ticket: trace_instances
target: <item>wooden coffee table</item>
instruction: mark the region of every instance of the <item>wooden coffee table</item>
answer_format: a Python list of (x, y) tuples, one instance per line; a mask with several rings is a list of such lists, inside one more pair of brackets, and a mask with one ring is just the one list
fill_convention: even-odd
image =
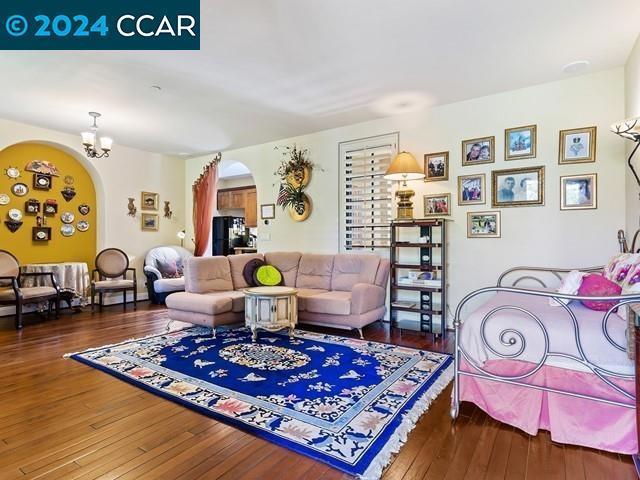
[(295, 327), (297, 323), (297, 289), (288, 287), (278, 286), (270, 287), (256, 287), (244, 289), (245, 299), (245, 325), (252, 330), (252, 342), (257, 341), (257, 333), (259, 329), (265, 330), (271, 332), (279, 331), (285, 328), (289, 330), (289, 336), (293, 338)]

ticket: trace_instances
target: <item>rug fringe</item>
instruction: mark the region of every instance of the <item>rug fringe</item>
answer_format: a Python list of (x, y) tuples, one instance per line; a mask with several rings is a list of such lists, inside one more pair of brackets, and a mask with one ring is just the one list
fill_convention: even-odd
[(186, 329), (193, 328), (201, 328), (194, 325), (189, 326), (174, 330), (166, 331), (159, 333), (150, 334), (142, 337), (132, 337), (128, 339), (116, 343), (104, 345), (97, 347), (90, 348), (76, 352), (66, 353), (63, 356), (63, 358), (69, 358), (75, 355), (83, 354), (89, 352), (106, 348), (111, 348), (116, 347), (129, 342), (145, 340), (151, 338), (172, 333), (178, 332)]
[(398, 453), (406, 441), (409, 433), (414, 429), (416, 424), (419, 419), (427, 410), (431, 404), (448, 385), (452, 381), (453, 377), (454, 366), (453, 362), (439, 377), (434, 383), (420, 398), (408, 412), (403, 417), (400, 425), (393, 434), (384, 447), (373, 460), (367, 469), (364, 474), (357, 476), (362, 480), (376, 480), (380, 478), (384, 470), (391, 461), (393, 456)]

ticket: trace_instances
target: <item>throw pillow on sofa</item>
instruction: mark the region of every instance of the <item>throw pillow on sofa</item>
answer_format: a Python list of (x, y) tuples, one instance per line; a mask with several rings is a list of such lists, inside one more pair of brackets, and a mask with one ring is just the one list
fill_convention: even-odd
[(242, 275), (246, 283), (251, 287), (257, 286), (254, 276), (256, 269), (265, 264), (264, 260), (257, 258), (251, 260), (246, 263), (243, 269)]
[(157, 260), (156, 263), (159, 270), (163, 278), (177, 278), (181, 276), (178, 273), (178, 268), (177, 264), (175, 260), (169, 260), (165, 261), (161, 260)]
[(283, 278), (281, 272), (275, 267), (271, 265), (262, 265), (256, 269), (254, 273), (254, 277), (255, 283), (259, 286), (275, 286), (283, 284)]
[[(611, 296), (620, 295), (623, 289), (616, 283), (599, 274), (589, 274), (584, 277), (578, 293), (581, 296), (590, 296), (594, 297), (603, 296)], [(618, 302), (596, 301), (582, 301), (583, 305), (588, 308), (597, 311), (605, 311), (614, 306)]]

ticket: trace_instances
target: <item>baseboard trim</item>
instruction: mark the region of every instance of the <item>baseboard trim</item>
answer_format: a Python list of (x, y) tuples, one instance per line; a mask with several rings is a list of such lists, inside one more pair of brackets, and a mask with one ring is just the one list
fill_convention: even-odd
[[(115, 294), (105, 294), (103, 301), (105, 306), (120, 304), (122, 304), (122, 293), (117, 293)], [(0, 307), (0, 317), (13, 316), (15, 315), (15, 307), (11, 306)], [(24, 306), (23, 313), (32, 313), (37, 311), (37, 304), (29, 304)], [(137, 300), (140, 301), (148, 300), (148, 291), (142, 291), (137, 293)], [(127, 303), (133, 302), (133, 293), (127, 292)], [(74, 299), (73, 306), (79, 306), (79, 301)], [(62, 304), (66, 307), (66, 302)], [(86, 307), (90, 307), (89, 303)], [(96, 302), (97, 300), (97, 294), (96, 296)]]

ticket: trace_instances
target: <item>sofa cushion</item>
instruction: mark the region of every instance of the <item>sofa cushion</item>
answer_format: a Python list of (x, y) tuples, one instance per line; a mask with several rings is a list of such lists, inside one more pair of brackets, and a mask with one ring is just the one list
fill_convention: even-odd
[(187, 260), (185, 271), (185, 288), (186, 292), (203, 293), (218, 291), (230, 291), (234, 289), (228, 257), (220, 256), (212, 257), (192, 257)]
[(225, 295), (222, 293), (232, 293), (230, 292), (219, 292), (207, 294), (201, 294), (186, 292), (178, 292), (167, 296), (166, 301), (167, 308), (178, 310), (204, 314), (213, 315), (232, 311), (233, 302), (231, 295)]
[(298, 273), (299, 262), (302, 254), (298, 252), (270, 252), (265, 254), (265, 259), (266, 263), (275, 266), (282, 274), (285, 286), (294, 287), (296, 286), (296, 281)]
[(332, 291), (324, 293), (311, 296), (306, 299), (306, 311), (316, 313), (322, 313), (332, 315), (349, 315), (351, 312), (351, 293), (344, 291)]
[(374, 283), (378, 286), (382, 287), (386, 289), (388, 283), (390, 271), (390, 263), (389, 259), (384, 258), (380, 258), (380, 261), (376, 275)]
[(235, 289), (246, 288), (252, 286), (244, 279), (243, 273), (245, 265), (249, 262), (256, 259), (263, 260), (263, 255), (260, 253), (251, 253), (249, 254), (245, 254), (231, 255), (227, 257), (230, 266), (231, 276), (233, 283), (233, 288)]
[(162, 278), (166, 279), (170, 279), (179, 277), (178, 270), (177, 260), (173, 259), (168, 260), (164, 260), (158, 259), (156, 262), (157, 267), (161, 274)]
[(331, 287), (331, 276), (333, 268), (334, 255), (312, 254), (303, 254), (299, 262), (298, 273), (296, 283), (296, 287), (301, 288), (308, 288), (329, 290)]
[(369, 254), (336, 254), (334, 258), (331, 280), (331, 290), (350, 291), (356, 283), (363, 283), (374, 284), (380, 260), (379, 255)]
[(170, 292), (183, 291), (185, 283), (183, 276), (178, 278), (164, 278), (156, 280), (153, 283), (154, 291), (158, 293), (165, 293)]
[(312, 296), (328, 292), (328, 290), (322, 289), (310, 289), (303, 288), (297, 290), (297, 294), (298, 310), (302, 311), (306, 309), (306, 300)]

